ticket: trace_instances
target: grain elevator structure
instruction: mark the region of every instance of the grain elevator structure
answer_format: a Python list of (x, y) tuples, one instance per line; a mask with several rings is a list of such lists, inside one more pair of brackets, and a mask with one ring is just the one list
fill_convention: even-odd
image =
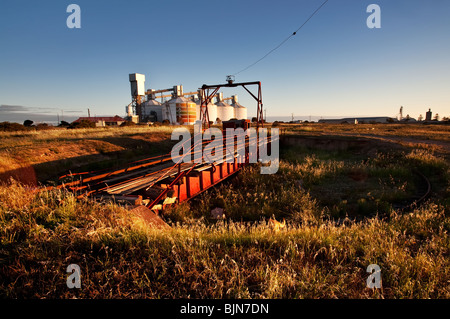
[[(132, 101), (126, 108), (127, 120), (137, 123), (159, 122), (163, 122), (175, 125), (191, 125), (200, 119), (201, 109), (201, 97), (205, 98), (205, 92), (201, 89), (191, 92), (183, 92), (183, 85), (176, 85), (170, 88), (164, 89), (145, 89), (145, 75), (137, 73), (129, 74)], [(215, 123), (232, 119), (247, 119), (247, 108), (239, 104), (237, 94), (227, 98), (223, 98), (223, 92), (218, 92), (215, 97), (215, 102), (212, 98), (207, 105), (210, 122)], [(229, 99), (233, 102), (230, 104), (226, 103)]]

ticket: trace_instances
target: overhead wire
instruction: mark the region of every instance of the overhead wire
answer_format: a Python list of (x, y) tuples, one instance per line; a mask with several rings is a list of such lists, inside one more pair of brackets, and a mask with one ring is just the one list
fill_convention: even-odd
[(247, 70), (255, 65), (264, 59), (280, 47), (285, 43), (292, 37), (296, 35), (298, 31), (302, 29), (316, 14), (329, 0), (325, 0), (309, 17), (301, 26), (285, 39), (282, 42), (272, 49), (262, 57), (255, 62), (249, 65), (243, 69), (238, 72), (233, 74), (233, 76), (234, 76)]

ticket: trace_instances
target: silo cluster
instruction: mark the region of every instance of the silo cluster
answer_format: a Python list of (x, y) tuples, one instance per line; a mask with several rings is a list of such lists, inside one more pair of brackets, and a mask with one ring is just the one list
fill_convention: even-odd
[[(152, 89), (144, 91), (144, 86), (145, 76), (140, 74), (130, 74), (131, 92), (135, 106), (135, 114), (133, 114), (131, 104), (127, 106), (126, 111), (129, 118), (133, 119), (137, 119), (142, 122), (162, 122), (166, 120), (171, 124), (191, 125), (201, 118), (201, 97), (205, 98), (205, 93), (202, 89), (195, 92), (184, 93), (182, 85), (173, 86), (173, 88), (162, 90), (156, 90)], [(247, 108), (238, 103), (237, 95), (234, 95), (230, 98), (224, 99), (222, 91), (215, 96), (215, 102), (212, 98), (207, 106), (208, 110), (209, 121), (215, 123), (232, 119), (247, 119)], [(157, 93), (171, 92), (171, 95), (160, 96), (162, 97), (170, 97), (169, 101), (157, 101)], [(185, 95), (196, 93), (190, 98), (185, 97)], [(225, 100), (232, 100), (232, 105), (228, 104)]]

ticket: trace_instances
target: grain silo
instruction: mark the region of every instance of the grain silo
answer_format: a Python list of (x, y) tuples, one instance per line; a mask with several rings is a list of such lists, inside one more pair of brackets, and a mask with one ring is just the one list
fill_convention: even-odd
[(159, 102), (154, 99), (150, 99), (143, 103), (141, 111), (142, 113), (142, 118), (145, 123), (145, 121), (158, 122), (162, 122), (163, 118), (162, 113), (163, 106)]
[(234, 108), (230, 105), (223, 101), (223, 93), (221, 92), (217, 94), (217, 101), (216, 106), (217, 104), (217, 117), (222, 121), (227, 121), (235, 117), (234, 112)]
[(235, 114), (235, 118), (240, 120), (243, 119), (247, 119), (247, 108), (238, 103), (238, 97), (237, 95), (233, 95), (232, 98), (232, 103), (231, 105), (234, 109)]
[(199, 90), (197, 95), (195, 96), (193, 96), (193, 100), (196, 104), (196, 120), (200, 120), (201, 115), (200, 108), (201, 101), (200, 98), (201, 90)]
[[(208, 105), (207, 104), (209, 121), (215, 123), (217, 118), (217, 106), (211, 101)], [(200, 109), (201, 105), (201, 101), (200, 97), (203, 96), (203, 101), (206, 97), (205, 98), (205, 93), (203, 90), (199, 90), (199, 94), (198, 95), (199, 99), (197, 101), (196, 99), (197, 109), (197, 113), (196, 120), (201, 120), (201, 111)]]
[(167, 103), (170, 101), (167, 101), (162, 104), (162, 120), (164, 121), (168, 120), (167, 121), (172, 124), (176, 123), (176, 104), (171, 104)]
[(172, 124), (185, 124), (190, 125), (195, 123), (196, 117), (196, 103), (184, 97), (183, 96), (183, 90), (181, 85), (177, 86), (174, 86), (172, 99), (168, 101), (163, 105), (162, 112), (162, 116), (163, 120), (168, 120)]

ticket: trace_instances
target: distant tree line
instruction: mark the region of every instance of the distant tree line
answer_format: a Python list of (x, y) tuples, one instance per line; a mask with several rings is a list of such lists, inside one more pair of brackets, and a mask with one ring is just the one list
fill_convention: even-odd
[(5, 121), (7, 122), (0, 122), (0, 131), (21, 131), (40, 130), (44, 130), (53, 129), (53, 126), (51, 126), (46, 123), (39, 123), (35, 125), (33, 125), (34, 122), (30, 120), (25, 120), (23, 124), (11, 122)]
[[(0, 131), (6, 131), (10, 132), (19, 131), (46, 130), (55, 129), (55, 127), (46, 123), (41, 123), (35, 124), (32, 120), (26, 119), (23, 124), (12, 122), (0, 122)], [(63, 128), (71, 129), (80, 128), (96, 128), (95, 123), (85, 120), (78, 122), (69, 123), (65, 121), (61, 121), (58, 127)]]

